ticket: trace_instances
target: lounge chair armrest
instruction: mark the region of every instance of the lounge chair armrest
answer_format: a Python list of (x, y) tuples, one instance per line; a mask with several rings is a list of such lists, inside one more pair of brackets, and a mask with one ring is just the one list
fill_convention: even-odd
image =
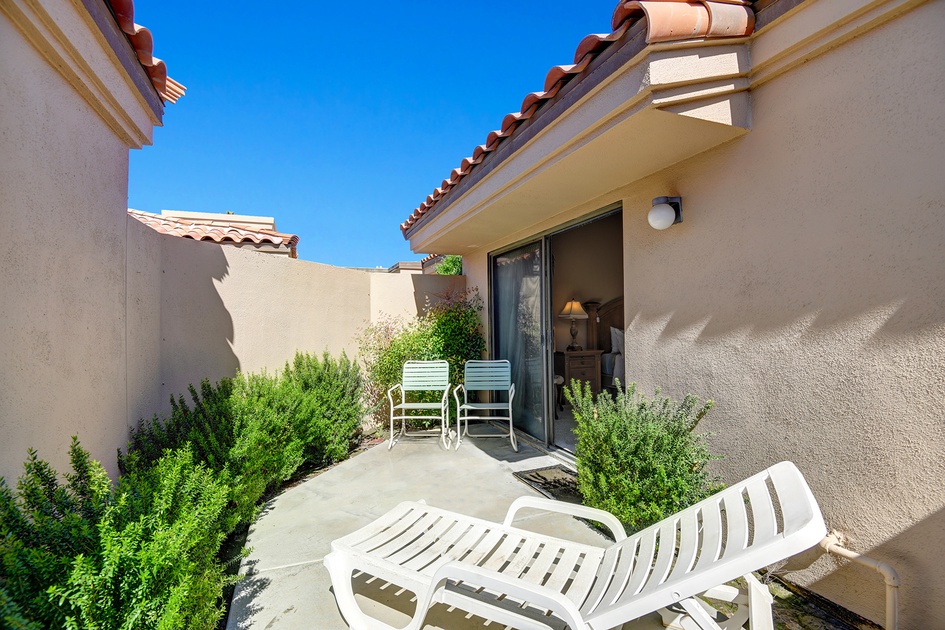
[(472, 586), (485, 588), (491, 591), (524, 601), (551, 611), (568, 624), (568, 627), (574, 630), (584, 630), (588, 627), (583, 621), (579, 610), (572, 601), (557, 590), (534, 584), (462, 561), (452, 561), (441, 565), (434, 574), (433, 583), (442, 588), (447, 580), (462, 581)]
[(599, 522), (607, 526), (617, 542), (626, 538), (626, 534), (622, 524), (615, 516), (608, 512), (596, 508), (538, 497), (523, 496), (515, 500), (510, 506), (504, 521), (504, 526), (511, 526), (516, 513), (523, 508), (532, 508), (566, 514)]

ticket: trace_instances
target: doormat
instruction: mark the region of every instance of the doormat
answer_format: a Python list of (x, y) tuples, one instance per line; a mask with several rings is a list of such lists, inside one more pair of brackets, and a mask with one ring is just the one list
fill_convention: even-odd
[(547, 467), (526, 471), (514, 472), (514, 476), (546, 497), (575, 504), (582, 504), (582, 497), (577, 486), (577, 477), (575, 472), (561, 465)]

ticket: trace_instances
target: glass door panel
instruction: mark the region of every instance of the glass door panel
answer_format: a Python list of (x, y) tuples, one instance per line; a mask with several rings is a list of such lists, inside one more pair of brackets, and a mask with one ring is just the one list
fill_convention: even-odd
[(546, 441), (545, 410), (545, 379), (544, 350), (542, 346), (543, 326), (542, 289), (544, 268), (542, 242), (538, 241), (494, 257), (492, 267), (493, 327), (495, 359), (509, 359), (516, 390), (513, 406), (514, 426), (543, 441)]

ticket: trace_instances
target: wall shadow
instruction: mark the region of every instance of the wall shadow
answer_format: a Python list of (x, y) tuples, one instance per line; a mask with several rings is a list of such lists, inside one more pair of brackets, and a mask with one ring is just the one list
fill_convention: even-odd
[[(945, 586), (940, 578), (943, 558), (945, 558), (945, 507), (874, 548), (860, 552), (870, 557), (887, 562), (899, 573), (901, 580), (899, 610), (901, 628), (922, 628), (945, 627), (945, 611), (940, 604), (945, 598)], [(840, 568), (812, 584), (809, 588), (841, 604), (848, 600), (850, 609), (860, 608), (869, 603), (872, 607), (864, 613), (880, 624), (884, 619), (885, 584), (882, 575), (868, 568), (832, 558), (825, 558), (819, 562), (832, 562)]]
[(433, 274), (411, 274), (410, 279), (413, 292), (414, 304), (418, 315), (424, 315), (429, 312), (431, 306), (461, 292), (466, 289), (466, 276), (444, 276)]
[(199, 386), (200, 380), (206, 378), (213, 382), (235, 375), (240, 368), (240, 362), (232, 348), (234, 333), (233, 319), (218, 291), (218, 284), (228, 276), (228, 264), (222, 245), (169, 236), (162, 236), (161, 317), (161, 368), (162, 412), (169, 411), (169, 397), (187, 393), (188, 384)]

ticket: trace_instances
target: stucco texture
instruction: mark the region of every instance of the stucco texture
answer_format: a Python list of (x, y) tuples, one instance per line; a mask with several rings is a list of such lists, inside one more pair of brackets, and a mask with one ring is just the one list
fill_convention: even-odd
[[(945, 432), (945, 302), (941, 285), (945, 264), (945, 186), (941, 164), (945, 163), (945, 46), (939, 32), (945, 5), (933, 2), (753, 90), (753, 129), (747, 136), (642, 183), (624, 196), (627, 315), (627, 374), (649, 391), (658, 386), (678, 397), (689, 391), (714, 399), (717, 405), (703, 423), (715, 452), (726, 455), (717, 467), (729, 481), (744, 477), (776, 461), (790, 458), (805, 472), (831, 526), (849, 535), (849, 547), (891, 563), (903, 576), (901, 616), (904, 628), (945, 627), (945, 581), (939, 567), (945, 552)], [(826, 557), (807, 573), (793, 575), (822, 594), (880, 622), (884, 618), (882, 577), (865, 569), (845, 567)], [(647, 228), (645, 212), (651, 198), (668, 190), (683, 196), (684, 223), (661, 233)]]
[[(726, 456), (712, 466), (732, 482), (781, 460), (793, 460), (804, 471), (831, 527), (848, 535), (848, 547), (892, 564), (901, 573), (901, 628), (945, 628), (945, 578), (939, 568), (945, 553), (945, 303), (943, 296), (945, 225), (945, 41), (939, 33), (945, 20), (945, 2), (931, 2), (910, 7), (892, 20), (794, 66), (750, 90), (752, 122), (750, 133), (645, 178), (570, 208), (549, 207), (544, 221), (502, 237), (463, 257), (470, 283), (487, 283), (489, 253), (585, 216), (616, 202), (622, 202), (627, 377), (650, 393), (657, 387), (677, 398), (691, 392), (717, 402), (699, 429), (711, 432), (712, 451)], [(880, 574), (824, 556), (808, 571), (789, 576), (828, 598), (880, 623), (884, 617), (884, 584)], [(661, 233), (648, 227), (646, 216), (653, 197), (682, 195), (684, 222)]]
[(40, 447), (40, 455), (64, 469), (71, 435), (79, 434), (95, 458), (115, 460), (115, 450), (126, 440), (125, 343), (125, 211), (127, 196), (128, 148), (49, 63), (23, 38), (4, 15), (0, 14), (0, 157), (0, 213), (5, 246), (0, 253), (0, 404), (0, 473), (12, 480), (21, 473), (28, 446)]

